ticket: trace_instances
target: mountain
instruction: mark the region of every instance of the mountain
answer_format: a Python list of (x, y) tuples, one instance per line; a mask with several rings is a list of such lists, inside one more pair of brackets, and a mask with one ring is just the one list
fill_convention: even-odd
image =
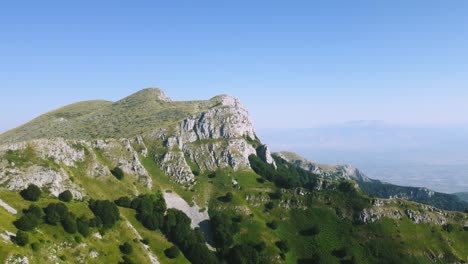
[(174, 102), (159, 89), (145, 89), (116, 102), (94, 101), (76, 103), (45, 114), (17, 128), (0, 135), (0, 246), (0, 263), (280, 263), (462, 263), (468, 261), (468, 222), (466, 213), (445, 210), (395, 197), (391, 199), (371, 197), (364, 192), (361, 184), (374, 182), (353, 166), (334, 166), (311, 163), (292, 153), (271, 154), (269, 148), (257, 136), (248, 112), (238, 99), (224, 95), (201, 101)]
[(462, 192), (458, 193), (454, 193), (454, 195), (455, 195), (461, 199), (462, 200), (468, 202), (468, 192)]
[(462, 199), (463, 195), (448, 194), (437, 192), (421, 187), (411, 187), (394, 185), (369, 178), (362, 172), (350, 165), (339, 165), (333, 166), (314, 163), (309, 161), (295, 153), (289, 152), (274, 153), (274, 154), (303, 169), (311, 172), (328, 179), (340, 179), (355, 180), (363, 191), (368, 195), (373, 197), (388, 198), (400, 198), (412, 201), (428, 204), (442, 209), (456, 211), (463, 211), (468, 208), (468, 202)]
[(296, 128), (268, 129), (257, 130), (259, 136), (275, 151), (287, 150), (297, 153), (312, 160), (328, 164), (352, 164), (365, 172), (368, 177), (392, 183), (398, 185), (418, 187), (423, 186), (435, 191), (444, 193), (463, 192), (468, 190), (468, 161), (468, 131), (466, 125), (399, 125), (377, 121), (358, 121), (340, 124), (316, 126), (302, 129)]

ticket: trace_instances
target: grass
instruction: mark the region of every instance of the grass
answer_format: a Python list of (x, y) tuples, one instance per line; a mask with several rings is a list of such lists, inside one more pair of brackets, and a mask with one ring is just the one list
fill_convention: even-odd
[(42, 138), (54, 138), (61, 137), (69, 139), (123, 138), (132, 138), (153, 131), (158, 128), (167, 128), (174, 127), (182, 120), (198, 112), (205, 111), (219, 104), (219, 98), (203, 101), (169, 102), (157, 100), (158, 91), (153, 89), (145, 89), (114, 103), (106, 101), (88, 101), (72, 104), (47, 113), (17, 128), (0, 135), (0, 143), (28, 140)]

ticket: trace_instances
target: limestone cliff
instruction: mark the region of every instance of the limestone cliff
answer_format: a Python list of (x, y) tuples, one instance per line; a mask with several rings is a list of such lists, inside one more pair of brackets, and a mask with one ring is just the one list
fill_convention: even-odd
[[(151, 188), (152, 180), (141, 163), (140, 158), (150, 156), (168, 176), (178, 183), (195, 183), (195, 172), (205, 172), (230, 167), (235, 170), (250, 169), (248, 156), (257, 153), (256, 146), (259, 142), (248, 112), (239, 99), (226, 95), (216, 96), (209, 100), (201, 101), (174, 102), (159, 89), (148, 88), (136, 93), (114, 103), (99, 101), (83, 102), (64, 107), (46, 114), (18, 128), (0, 135), (0, 142), (4, 143), (0, 148), (0, 157), (3, 157), (0, 168), (0, 183), (10, 189), (21, 189), (30, 183), (46, 187), (55, 195), (66, 189), (71, 189), (78, 198), (86, 194), (71, 181), (70, 168), (75, 168), (80, 164), (82, 173), (90, 177), (107, 177), (112, 167), (119, 167), (146, 187)], [(40, 156), (40, 165), (35, 162), (21, 165), (6, 161), (9, 152), (12, 160), (28, 149)], [(275, 164), (269, 149), (262, 145), (261, 158), (268, 163)]]
[(318, 175), (324, 178), (331, 179), (341, 179), (361, 181), (370, 181), (370, 179), (363, 173), (356, 168), (351, 165), (328, 165), (320, 164), (309, 161), (302, 157), (294, 153), (285, 151), (283, 152), (273, 154), (305, 170), (309, 171)]

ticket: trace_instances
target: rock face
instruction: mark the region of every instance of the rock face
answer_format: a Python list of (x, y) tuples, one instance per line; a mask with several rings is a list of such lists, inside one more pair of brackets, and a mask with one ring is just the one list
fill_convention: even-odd
[(372, 181), (367, 176), (356, 168), (350, 165), (339, 165), (333, 166), (320, 164), (309, 161), (302, 157), (294, 153), (288, 152), (281, 152), (273, 154), (305, 170), (309, 171), (322, 177), (328, 179), (341, 179), (361, 181)]
[[(36, 131), (48, 131), (42, 124), (54, 123), (52, 135), (59, 134), (66, 138), (34, 139), (0, 146), (0, 156), (8, 151), (25, 150), (30, 144), (42, 161), (40, 166), (24, 166), (20, 168), (17, 164), (2, 162), (0, 168), (0, 183), (10, 189), (22, 189), (30, 183), (50, 189), (53, 194), (58, 195), (64, 188), (71, 189), (78, 198), (86, 195), (70, 180), (72, 176), (67, 168), (76, 168), (80, 165), (80, 170), (89, 177), (110, 177), (109, 169), (119, 167), (127, 174), (131, 175), (148, 188), (152, 188), (152, 180), (138, 157), (151, 157), (165, 173), (178, 183), (195, 183), (195, 173), (209, 171), (230, 167), (235, 170), (250, 169), (249, 156), (258, 154), (265, 161), (276, 166), (267, 145), (255, 149), (254, 144), (259, 144), (248, 112), (239, 99), (225, 95), (217, 96), (205, 101), (174, 102), (159, 89), (148, 88), (115, 102), (84, 102), (65, 107), (42, 116), (23, 126), (17, 131), (11, 131), (3, 135), (6, 143), (13, 140), (18, 132), (24, 138), (41, 136), (45, 133), (29, 133), (31, 126)], [(108, 135), (135, 135), (135, 131), (142, 131), (139, 135), (132, 137), (123, 137), (113, 138)], [(150, 150), (144, 142), (149, 142)]]
[[(26, 142), (14, 143), (0, 146), (0, 157), (2, 157), (0, 164), (0, 185), (10, 190), (20, 191), (30, 184), (34, 184), (49, 191), (52, 195), (57, 196), (65, 190), (70, 190), (76, 199), (82, 199), (86, 194), (85, 190), (73, 182), (72, 178), (77, 175), (72, 174), (73, 169), (80, 170), (81, 176), (88, 177), (110, 177), (110, 166), (119, 167), (127, 174), (132, 176), (149, 189), (152, 187), (152, 180), (148, 173), (139, 161), (138, 154), (133, 148), (130, 140), (125, 139), (117, 140), (99, 140), (92, 142), (81, 140), (65, 140), (60, 138), (53, 140), (43, 139)], [(104, 164), (99, 160), (104, 158), (110, 164)]]
[(265, 162), (269, 164), (272, 164), (275, 168), (277, 167), (275, 162), (271, 154), (269, 147), (266, 145), (261, 145), (256, 149), (258, 157), (261, 159)]
[(210, 100), (214, 105), (214, 107), (206, 111), (194, 115), (180, 122), (176, 129), (175, 133), (169, 136), (163, 135), (163, 138), (167, 137), (165, 145), (167, 151), (160, 161), (160, 165), (163, 169), (165, 173), (175, 178), (176, 182), (193, 182), (194, 176), (191, 168), (187, 161), (189, 160), (202, 171), (213, 171), (219, 168), (231, 167), (235, 170), (251, 167), (248, 159), (249, 155), (256, 154), (256, 151), (252, 145), (247, 142), (248, 138), (252, 139), (256, 138), (252, 122), (247, 111), (237, 98), (229, 96), (217, 96)]
[(455, 219), (462, 218), (464, 217), (461, 213), (453, 212), (447, 212), (428, 205), (414, 203), (405, 201), (390, 199), (374, 199), (372, 202), (372, 206), (363, 210), (356, 216), (355, 221), (362, 224), (366, 224), (376, 222), (382, 218), (401, 219), (405, 217), (417, 224), (421, 223), (441, 226), (446, 224)]

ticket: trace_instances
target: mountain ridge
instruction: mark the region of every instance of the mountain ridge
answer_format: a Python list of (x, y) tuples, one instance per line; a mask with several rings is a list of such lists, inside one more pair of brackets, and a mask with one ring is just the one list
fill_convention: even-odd
[[(373, 181), (352, 166), (335, 166), (310, 163), (293, 153), (273, 154), (258, 138), (247, 110), (237, 98), (223, 95), (200, 101), (172, 102), (156, 88), (136, 93), (116, 102), (91, 101), (70, 105), (25, 124), (21, 129), (0, 136), (0, 195), (0, 263), (47, 263), (59, 261), (66, 263), (225, 263), (435, 263), (460, 263), (468, 258), (468, 252), (464, 246), (468, 241), (468, 219), (466, 214), (441, 210), (431, 206), (398, 198), (389, 199), (370, 197), (364, 193), (360, 184)], [(65, 218), (58, 221), (50, 215), (55, 208), (68, 211)], [(27, 200), (34, 187), (40, 191), (36, 201)], [(88, 227), (89, 231), (72, 229), (75, 222)], [(100, 213), (105, 205), (114, 222)], [(58, 121), (72, 124), (53, 126)], [(65, 201), (64, 194), (72, 199)]]

